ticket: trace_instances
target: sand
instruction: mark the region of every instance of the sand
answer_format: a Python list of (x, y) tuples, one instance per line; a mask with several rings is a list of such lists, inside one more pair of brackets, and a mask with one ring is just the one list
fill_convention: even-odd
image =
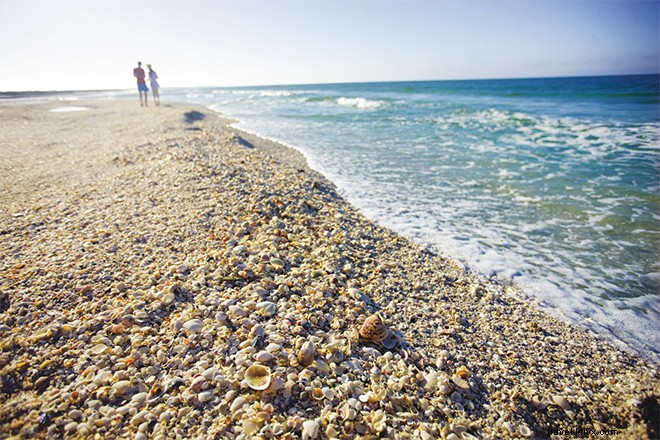
[(490, 282), (370, 221), (339, 196), (333, 184), (307, 166), (303, 156), (289, 148), (234, 130), (218, 115), (202, 107), (178, 103), (143, 109), (133, 101), (59, 102), (18, 100), (0, 102), (0, 377), (0, 437), (33, 438), (466, 438), (566, 438), (581, 437), (658, 438), (658, 366), (626, 353), (591, 334), (538, 311), (515, 287)]

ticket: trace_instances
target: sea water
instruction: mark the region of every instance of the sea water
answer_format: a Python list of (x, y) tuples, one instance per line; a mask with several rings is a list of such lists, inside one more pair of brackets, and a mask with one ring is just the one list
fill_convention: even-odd
[(375, 83), (234, 88), (175, 89), (162, 94), (169, 99), (200, 103), (239, 121), (235, 126), (299, 149), (314, 167), (336, 183), (345, 197), (368, 217), (487, 276), (515, 283), (545, 310), (597, 332), (618, 345), (631, 348), (656, 362), (660, 361), (660, 78), (652, 76), (462, 81)]

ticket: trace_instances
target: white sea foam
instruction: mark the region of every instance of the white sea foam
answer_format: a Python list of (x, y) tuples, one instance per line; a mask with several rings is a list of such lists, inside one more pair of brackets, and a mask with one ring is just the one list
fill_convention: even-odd
[(75, 106), (68, 106), (64, 107), (59, 107), (51, 109), (50, 112), (66, 112), (83, 111), (90, 110), (90, 108), (89, 107)]
[(260, 96), (265, 97), (288, 97), (293, 95), (293, 93), (289, 91), (277, 90), (265, 90), (260, 92)]
[(359, 97), (354, 98), (340, 97), (336, 101), (339, 105), (351, 107), (355, 107), (359, 109), (376, 109), (387, 105), (387, 101), (377, 100), (370, 100), (365, 98)]

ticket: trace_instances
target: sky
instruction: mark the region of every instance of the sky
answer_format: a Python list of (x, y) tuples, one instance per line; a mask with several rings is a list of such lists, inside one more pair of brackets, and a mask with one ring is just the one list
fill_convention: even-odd
[(233, 86), (352, 82), (542, 77), (658, 73), (660, 69), (660, 1), (611, 0), (196, 0), (0, 0), (0, 91), (126, 89), (136, 87), (132, 71), (139, 61), (150, 63), (158, 73), (162, 87)]

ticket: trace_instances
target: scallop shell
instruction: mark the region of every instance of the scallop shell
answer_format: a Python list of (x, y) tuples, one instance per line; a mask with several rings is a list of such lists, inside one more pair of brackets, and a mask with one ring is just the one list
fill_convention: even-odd
[(389, 330), (387, 327), (382, 321), (379, 315), (375, 314), (366, 318), (366, 319), (359, 329), (359, 334), (362, 339), (376, 343), (380, 343), (388, 336)]
[(311, 341), (306, 341), (302, 346), (297, 355), (298, 362), (305, 367), (311, 365), (314, 360), (314, 355), (315, 357), (316, 351), (314, 345)]
[(265, 390), (270, 385), (271, 379), (271, 373), (269, 368), (263, 365), (253, 364), (245, 370), (245, 380), (249, 387), (255, 390)]

